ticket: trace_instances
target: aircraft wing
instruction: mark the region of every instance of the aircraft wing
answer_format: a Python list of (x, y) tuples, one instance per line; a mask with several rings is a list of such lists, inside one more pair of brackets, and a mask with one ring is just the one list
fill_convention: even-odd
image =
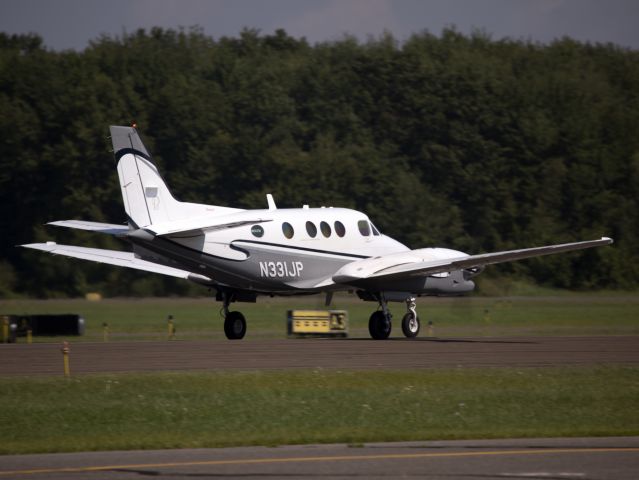
[(348, 264), (343, 267), (332, 277), (336, 283), (350, 283), (354, 281), (370, 279), (397, 279), (431, 275), (458, 270), (481, 267), (488, 265), (577, 250), (606, 245), (613, 243), (612, 239), (605, 237), (598, 240), (586, 241), (491, 253), (472, 255), (464, 255), (459, 252), (454, 256), (448, 258), (428, 259), (428, 253), (433, 249), (421, 249), (360, 260)]
[(141, 270), (185, 279), (212, 282), (212, 280), (199, 274), (194, 274), (188, 271), (143, 260), (135, 257), (134, 253), (129, 252), (101, 249), (83, 247), (66, 245), (60, 245), (54, 242), (49, 242), (45, 243), (37, 243), (21, 245), (22, 247), (40, 250), (56, 255), (61, 255), (113, 265)]
[(70, 228), (77, 229), (86, 230), (113, 235), (124, 235), (129, 231), (129, 227), (125, 225), (112, 224), (78, 220), (63, 220), (46, 223), (50, 225)]

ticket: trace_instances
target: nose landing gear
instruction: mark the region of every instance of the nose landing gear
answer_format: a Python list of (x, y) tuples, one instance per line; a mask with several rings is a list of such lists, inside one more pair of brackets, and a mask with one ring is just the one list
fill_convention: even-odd
[(402, 331), (406, 338), (412, 338), (416, 337), (419, 333), (420, 329), (420, 323), (419, 318), (416, 311), (416, 305), (414, 296), (406, 299), (406, 303), (408, 312), (404, 316), (402, 320)]

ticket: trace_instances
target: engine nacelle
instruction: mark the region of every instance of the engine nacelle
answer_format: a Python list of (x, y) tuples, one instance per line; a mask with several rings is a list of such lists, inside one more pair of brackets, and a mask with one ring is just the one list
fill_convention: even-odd
[(474, 267), (466, 269), (463, 270), (463, 276), (464, 280), (469, 280), (483, 272), (485, 266), (477, 266), (479, 267)]

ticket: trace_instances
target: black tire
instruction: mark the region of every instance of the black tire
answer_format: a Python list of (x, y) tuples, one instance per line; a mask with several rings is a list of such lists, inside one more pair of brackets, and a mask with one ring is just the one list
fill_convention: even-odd
[(224, 325), (224, 329), (227, 339), (233, 340), (237, 340), (241, 339), (245, 336), (247, 328), (245, 318), (242, 313), (237, 311), (232, 311), (234, 312), (229, 312), (225, 319)]
[(392, 328), (392, 324), (390, 318), (390, 316), (386, 316), (383, 311), (375, 311), (371, 316), (369, 320), (369, 332), (372, 338), (378, 340), (383, 340), (388, 338), (391, 332)]
[(418, 315), (413, 322), (413, 314), (410, 312), (405, 314), (402, 320), (402, 330), (405, 337), (410, 338), (415, 338), (419, 333), (421, 327)]

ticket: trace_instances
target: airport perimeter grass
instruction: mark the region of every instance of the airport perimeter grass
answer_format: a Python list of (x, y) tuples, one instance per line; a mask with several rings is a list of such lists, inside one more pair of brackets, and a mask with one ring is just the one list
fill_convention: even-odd
[[(557, 291), (553, 296), (430, 298), (418, 298), (418, 310), (425, 333), (428, 321), (433, 322), (435, 336), (566, 335), (600, 335), (639, 334), (639, 294), (605, 294), (569, 293)], [(73, 341), (101, 341), (103, 337), (103, 323), (109, 323), (110, 341), (127, 340), (155, 340), (167, 337), (167, 315), (173, 315), (178, 338), (185, 339), (203, 338), (224, 339), (219, 303), (207, 298), (151, 298), (147, 299), (111, 299), (94, 302), (83, 300), (0, 300), (0, 314), (78, 313), (86, 318), (86, 335)], [(286, 313), (288, 309), (325, 309), (321, 295), (295, 298), (260, 298), (256, 304), (234, 303), (231, 308), (244, 312), (248, 323), (247, 339), (283, 337), (286, 331)], [(377, 308), (374, 303), (361, 301), (353, 295), (337, 295), (331, 308), (348, 310), (351, 336), (368, 336), (367, 324), (370, 314)], [(405, 311), (405, 305), (393, 302), (390, 306), (395, 318), (393, 336), (401, 335), (399, 320)], [(33, 341), (57, 341), (61, 339), (36, 337)]]
[(485, 369), (354, 372), (319, 370), (279, 372), (140, 374), (82, 376), (78, 378), (0, 378), (0, 454), (127, 449), (152, 449), (319, 443), (346, 443), (356, 445), (363, 442), (471, 438), (629, 435), (639, 435), (639, 367), (586, 367), (578, 368)]

